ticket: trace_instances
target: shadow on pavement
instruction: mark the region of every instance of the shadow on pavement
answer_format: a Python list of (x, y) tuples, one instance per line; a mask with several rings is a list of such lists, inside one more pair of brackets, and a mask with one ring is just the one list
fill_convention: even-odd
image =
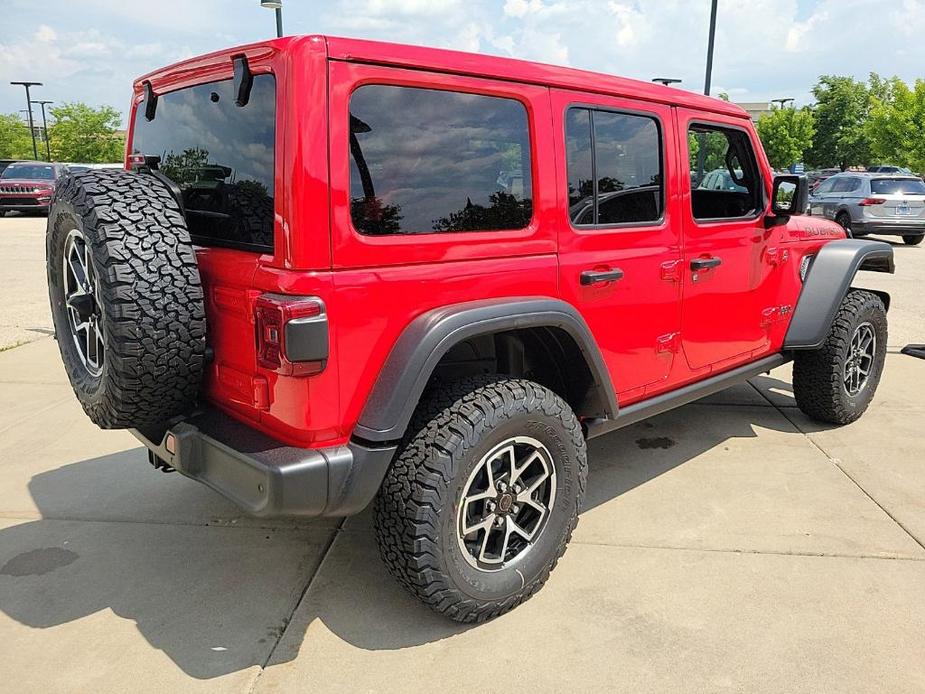
[[(139, 466), (147, 466), (138, 448), (72, 464), (33, 476), (28, 488), (44, 519), (0, 529), (0, 609), (18, 622), (37, 629), (55, 627), (106, 609), (134, 622), (148, 643), (167, 654), (187, 675), (204, 680), (268, 662), (286, 662), (312, 646), (303, 642), (309, 626), (318, 621), (340, 638), (364, 650), (398, 649), (444, 639), (471, 628), (446, 621), (405, 594), (387, 573), (376, 554), (368, 512), (349, 522), (343, 531), (329, 523), (269, 523), (220, 521), (217, 525), (187, 518), (189, 507), (228, 509), (226, 503), (190, 480), (151, 478), (159, 483), (140, 482)], [(762, 426), (792, 433), (796, 429), (772, 407), (731, 407), (693, 405), (592, 441), (590, 448), (591, 474), (584, 511), (603, 504), (730, 439), (758, 436), (752, 422), (759, 418)], [(130, 514), (139, 508), (137, 522), (92, 521), (103, 511)], [(786, 392), (790, 385), (768, 377), (769, 385)], [(162, 509), (160, 521), (149, 522), (152, 509)], [(76, 509), (83, 507), (85, 520), (74, 521)], [(334, 546), (318, 568), (334, 536)], [(139, 500), (138, 484), (146, 491)], [(301, 595), (311, 580), (311, 590)]]

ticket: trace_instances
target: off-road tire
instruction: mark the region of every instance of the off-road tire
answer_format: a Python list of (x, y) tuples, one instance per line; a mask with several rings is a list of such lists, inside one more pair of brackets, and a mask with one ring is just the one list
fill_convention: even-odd
[[(194, 251), (182, 212), (165, 185), (152, 176), (115, 170), (100, 170), (66, 175), (58, 182), (48, 217), (46, 247), (49, 294), (57, 341), (69, 380), (85, 412), (99, 427), (113, 429), (143, 426), (162, 422), (188, 411), (195, 403), (204, 373), (206, 324), (202, 285)], [(61, 270), (66, 237), (76, 228), (84, 236), (99, 286), (97, 297), (104, 347), (100, 373), (94, 376), (80, 359), (69, 325)]]
[[(868, 407), (876, 391), (884, 366), (887, 341), (887, 319), (885, 307), (879, 296), (863, 290), (851, 290), (842, 302), (825, 342), (818, 350), (796, 351), (793, 369), (793, 388), (797, 405), (809, 417), (824, 422), (841, 425), (847, 424), (859, 418)], [(861, 391), (855, 395), (850, 395), (844, 384), (844, 371), (852, 337), (859, 326), (866, 322), (872, 324), (876, 338), (876, 346), (872, 367), (866, 383)]]
[[(401, 585), (431, 608), (459, 622), (483, 622), (513, 609), (539, 590), (565, 550), (576, 523), (586, 484), (587, 454), (581, 426), (569, 406), (555, 393), (531, 381), (486, 375), (469, 377), (431, 390), (422, 400), (374, 503), (376, 534), (382, 560)], [(465, 482), (480, 458), (506, 436), (526, 434), (542, 441), (553, 454), (558, 491), (545, 528), (520, 563), (487, 573), (471, 566), (465, 560), (456, 535), (458, 507)]]
[(906, 245), (919, 245), (925, 238), (925, 234), (919, 234), (915, 235), (907, 235), (903, 237), (903, 240)]

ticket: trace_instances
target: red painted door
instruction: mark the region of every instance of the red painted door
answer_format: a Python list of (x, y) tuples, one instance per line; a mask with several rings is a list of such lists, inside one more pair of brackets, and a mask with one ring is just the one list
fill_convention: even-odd
[(762, 322), (762, 312), (773, 298), (769, 283), (771, 265), (767, 250), (778, 232), (763, 227), (767, 196), (767, 169), (757, 157), (753, 131), (741, 119), (709, 115), (678, 108), (677, 113), (684, 173), (682, 177), (684, 230), (682, 337), (683, 350), (690, 368), (721, 370), (747, 360), (768, 347), (768, 332)]
[(559, 193), (564, 202), (558, 206), (560, 295), (578, 308), (593, 331), (622, 403), (641, 397), (649, 386), (667, 379), (679, 343), (680, 315), (680, 221), (672, 191), (678, 191), (678, 169), (674, 127), (670, 107), (599, 95), (553, 90), (551, 94), (556, 146)]

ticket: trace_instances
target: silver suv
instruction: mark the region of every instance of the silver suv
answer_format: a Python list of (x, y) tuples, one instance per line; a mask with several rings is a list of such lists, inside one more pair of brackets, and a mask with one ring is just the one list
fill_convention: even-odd
[(845, 229), (849, 237), (858, 237), (872, 233), (901, 236), (906, 244), (913, 245), (920, 244), (925, 236), (925, 181), (915, 176), (892, 173), (844, 172), (826, 179), (809, 197), (810, 214), (835, 220)]

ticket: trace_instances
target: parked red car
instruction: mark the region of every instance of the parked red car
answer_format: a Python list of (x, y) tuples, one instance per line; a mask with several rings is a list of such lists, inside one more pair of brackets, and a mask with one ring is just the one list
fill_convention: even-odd
[[(104, 428), (131, 428), (151, 451), (151, 462), (201, 481), (257, 515), (341, 516), (356, 513), (374, 499), (380, 554), (397, 579), (421, 600), (458, 621), (482, 621), (518, 605), (542, 586), (571, 537), (587, 482), (586, 440), (693, 400), (793, 360), (796, 403), (815, 419), (841, 424), (861, 416), (878, 385), (886, 348), (887, 294), (850, 288), (857, 269), (893, 272), (891, 246), (847, 238), (837, 223), (805, 217), (806, 179), (773, 175), (747, 113), (730, 103), (648, 83), (513, 60), (366, 41), (311, 36), (280, 39), (209, 54), (152, 73), (136, 81), (125, 172), (90, 171), (67, 176), (56, 191), (48, 226), (49, 290), (60, 351), (77, 396), (91, 419)], [(727, 189), (695, 188), (705, 172), (722, 169), (735, 184)]]
[(65, 171), (65, 167), (59, 164), (33, 161), (18, 161), (10, 164), (0, 172), (0, 217), (9, 211), (47, 213), (56, 181)]

